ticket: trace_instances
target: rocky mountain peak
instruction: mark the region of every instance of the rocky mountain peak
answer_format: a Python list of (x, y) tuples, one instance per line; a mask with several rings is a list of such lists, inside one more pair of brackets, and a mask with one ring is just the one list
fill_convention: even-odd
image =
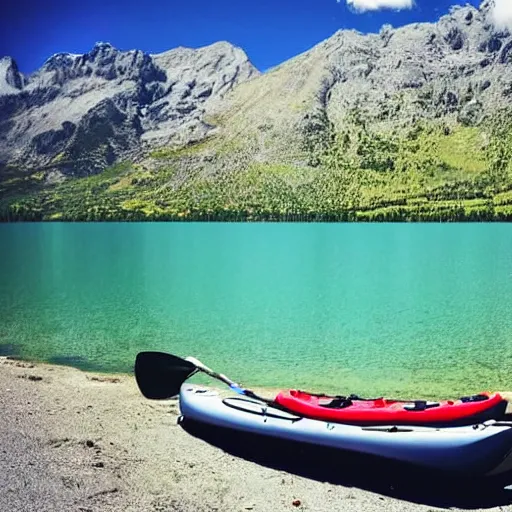
[(54, 71), (62, 68), (71, 67), (79, 55), (70, 54), (70, 53), (61, 52), (53, 55), (49, 58), (43, 63), (42, 69), (46, 71)]
[(88, 53), (83, 56), (84, 60), (92, 63), (97, 62), (98, 65), (108, 65), (112, 62), (121, 54), (131, 53), (129, 52), (122, 52), (117, 49), (109, 43), (101, 42), (97, 42), (94, 46)]
[(14, 94), (23, 88), (24, 82), (24, 77), (19, 71), (16, 62), (10, 57), (4, 57), (0, 59), (0, 95), (5, 94)]
[(98, 77), (105, 80), (112, 81), (137, 80), (145, 83), (155, 81), (165, 81), (164, 73), (156, 68), (149, 54), (138, 50), (120, 51), (110, 44), (101, 42), (96, 44), (88, 53), (81, 55), (66, 53), (58, 53), (49, 58), (38, 71), (29, 78), (29, 82), (38, 87), (44, 86), (57, 85), (63, 86), (66, 82), (77, 79)]

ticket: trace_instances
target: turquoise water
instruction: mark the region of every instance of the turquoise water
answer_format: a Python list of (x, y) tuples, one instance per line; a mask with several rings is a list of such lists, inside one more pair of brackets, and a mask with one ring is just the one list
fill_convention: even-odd
[(193, 224), (185, 223), (63, 224), (0, 224), (0, 351), (34, 359), (65, 363), (87, 369), (120, 372), (131, 370), (136, 353), (141, 350), (162, 350), (184, 356), (192, 355), (247, 386), (287, 387), (366, 395), (442, 397), (493, 389), (512, 390), (512, 225), (502, 224)]

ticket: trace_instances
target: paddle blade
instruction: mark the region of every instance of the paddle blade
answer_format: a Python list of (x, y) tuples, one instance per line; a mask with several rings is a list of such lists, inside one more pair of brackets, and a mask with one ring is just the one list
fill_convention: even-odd
[(160, 352), (141, 352), (136, 356), (135, 367), (135, 376), (137, 384), (141, 392), (145, 398), (159, 400), (171, 398), (179, 394), (180, 387), (191, 376), (199, 370), (193, 363), (173, 355)]

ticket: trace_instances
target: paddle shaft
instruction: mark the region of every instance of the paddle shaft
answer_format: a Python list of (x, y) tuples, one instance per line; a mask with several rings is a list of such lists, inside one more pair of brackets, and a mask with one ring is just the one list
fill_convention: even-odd
[(239, 394), (256, 399), (265, 403), (272, 406), (282, 410), (288, 410), (278, 405), (275, 401), (264, 398), (257, 395), (252, 391), (248, 389), (243, 388), (223, 374), (214, 371), (195, 358), (191, 356), (185, 358), (185, 360), (190, 362), (196, 366), (200, 370), (214, 378), (220, 380), (228, 385), (233, 390)]
[(191, 356), (184, 358), (188, 361), (192, 363), (200, 370), (214, 378), (222, 381), (231, 387), (239, 388), (238, 384), (233, 381), (224, 375), (214, 371), (195, 358)]
[(276, 409), (278, 409), (291, 414), (296, 414), (277, 403), (272, 399), (263, 398), (252, 391), (248, 389), (243, 388), (223, 374), (218, 373), (209, 368), (200, 361), (190, 355), (184, 359), (193, 364), (201, 371), (227, 384), (231, 389), (237, 393), (264, 403)]

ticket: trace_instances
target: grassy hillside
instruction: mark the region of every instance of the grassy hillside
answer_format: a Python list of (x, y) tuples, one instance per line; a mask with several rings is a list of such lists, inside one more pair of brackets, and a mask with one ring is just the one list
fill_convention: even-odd
[[(234, 156), (239, 149), (236, 142), (213, 138), (182, 150), (162, 149), (155, 151), (139, 164), (121, 163), (98, 175), (82, 178), (73, 178), (57, 184), (45, 184), (43, 171), (26, 174), (21, 169), (4, 169), (0, 186), (0, 214), (3, 221), (42, 220), (91, 221), (96, 220), (178, 220), (353, 221), (512, 221), (512, 117), (506, 111), (478, 127), (448, 126), (442, 123), (419, 123), (403, 133), (373, 134), (365, 121), (353, 116), (340, 131), (328, 123), (307, 143), (308, 164), (255, 161), (238, 162)], [(228, 162), (237, 162), (231, 169)]]

